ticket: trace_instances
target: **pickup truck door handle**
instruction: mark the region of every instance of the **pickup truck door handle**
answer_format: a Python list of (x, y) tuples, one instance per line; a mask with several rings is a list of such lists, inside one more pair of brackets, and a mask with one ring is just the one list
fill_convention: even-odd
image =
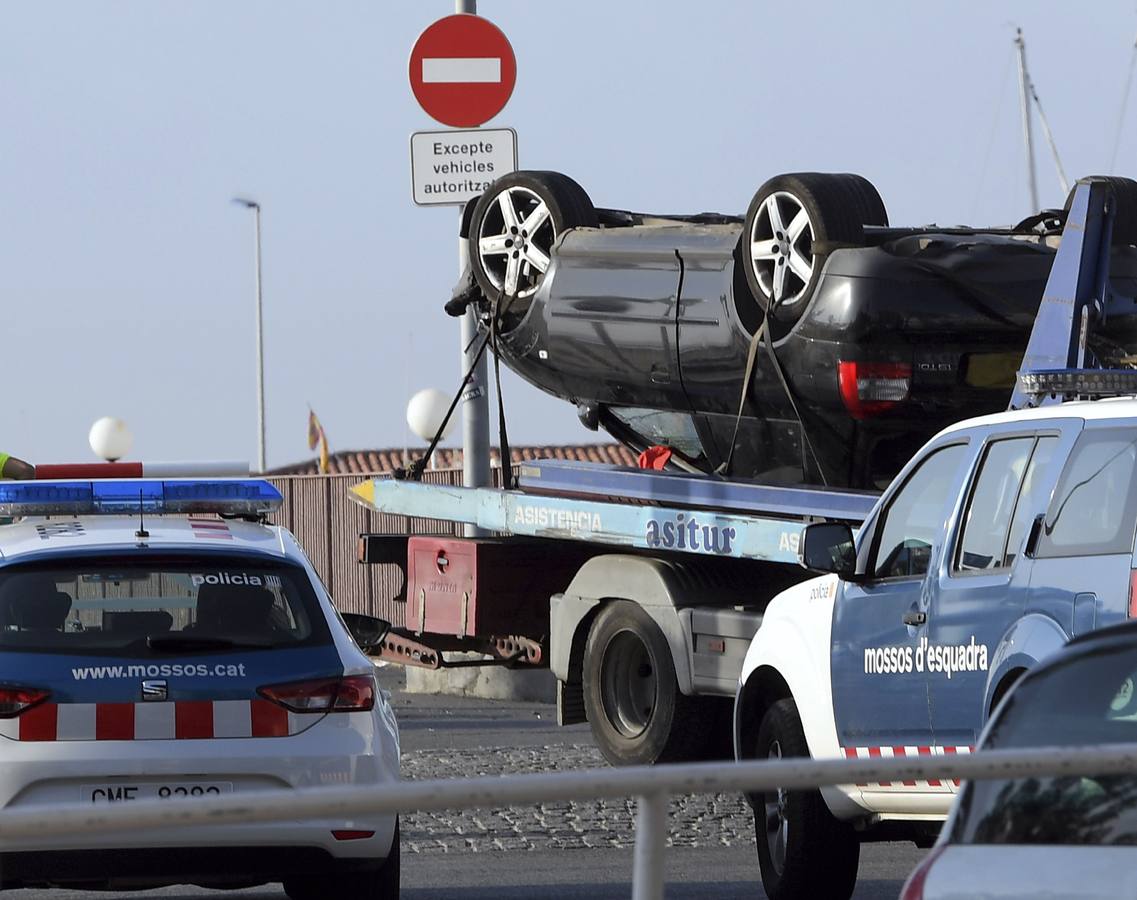
[(919, 611), (907, 611), (902, 618), (903, 624), (910, 626), (916, 626), (923, 625), (926, 621), (927, 617), (925, 612)]

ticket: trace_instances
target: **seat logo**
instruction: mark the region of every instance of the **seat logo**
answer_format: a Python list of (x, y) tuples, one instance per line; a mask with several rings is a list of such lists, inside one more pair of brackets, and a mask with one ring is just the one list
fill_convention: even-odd
[(168, 689), (167, 682), (163, 680), (152, 679), (152, 680), (142, 680), (142, 697), (143, 701), (164, 701), (168, 699)]

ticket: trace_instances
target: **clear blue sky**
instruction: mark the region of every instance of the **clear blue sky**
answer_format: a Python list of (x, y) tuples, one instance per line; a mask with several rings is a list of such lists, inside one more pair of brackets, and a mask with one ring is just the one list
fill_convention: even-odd
[[(0, 32), (0, 283), (5, 395), (0, 421), (0, 448), (36, 461), (87, 460), (86, 430), (102, 414), (123, 417), (136, 434), (134, 458), (256, 458), (251, 213), (228, 203), (239, 192), (262, 202), (269, 466), (305, 459), (307, 404), (321, 416), (334, 450), (402, 445), (408, 393), (431, 385), (450, 392), (459, 376), (457, 324), (441, 311), (456, 276), (456, 211), (413, 207), (409, 185), (408, 133), (438, 127), (418, 108), (407, 86), (407, 56), (419, 31), (454, 8), (451, 0), (192, 0), (6, 0)], [(596, 204), (661, 212), (744, 210), (756, 186), (775, 173), (799, 170), (858, 171), (877, 183), (895, 223), (1009, 223), (1029, 211), (1012, 55), (1013, 22), (1025, 28), (1031, 71), (1071, 177), (1107, 170), (1137, 23), (1133, 0), (923, 3), (820, 0), (803, 5), (713, 0), (480, 0), (478, 9), (511, 37), (518, 61), (518, 88), (495, 124), (516, 127), (522, 167), (561, 169), (583, 183)], [(514, 442), (590, 441), (571, 407), (509, 378), (504, 389)], [(1117, 172), (1137, 176), (1137, 95), (1122, 134)], [(1064, 199), (1040, 138), (1038, 171), (1044, 206)]]

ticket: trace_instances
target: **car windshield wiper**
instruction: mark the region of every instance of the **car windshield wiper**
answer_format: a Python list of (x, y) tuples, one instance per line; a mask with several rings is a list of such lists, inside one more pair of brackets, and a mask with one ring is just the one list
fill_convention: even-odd
[(147, 646), (154, 650), (174, 652), (183, 651), (201, 651), (239, 649), (264, 649), (276, 646), (269, 642), (241, 641), (220, 636), (172, 634), (149, 635), (146, 639)]

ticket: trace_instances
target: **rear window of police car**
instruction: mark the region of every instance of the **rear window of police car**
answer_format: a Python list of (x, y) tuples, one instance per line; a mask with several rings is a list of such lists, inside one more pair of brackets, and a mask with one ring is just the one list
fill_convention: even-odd
[(297, 567), (264, 564), (262, 560), (233, 557), (189, 558), (116, 562), (105, 557), (95, 560), (72, 558), (48, 566), (0, 568), (0, 650), (151, 656), (174, 650), (205, 649), (222, 652), (230, 646), (243, 650), (307, 646), (328, 642), (331, 636), (306, 573)]
[(1134, 545), (1134, 530), (1137, 514), (1137, 428), (1101, 428), (1085, 430), (1079, 438), (1066, 464), (1044, 519), (1037, 557), (1057, 557), (1131, 553)]

